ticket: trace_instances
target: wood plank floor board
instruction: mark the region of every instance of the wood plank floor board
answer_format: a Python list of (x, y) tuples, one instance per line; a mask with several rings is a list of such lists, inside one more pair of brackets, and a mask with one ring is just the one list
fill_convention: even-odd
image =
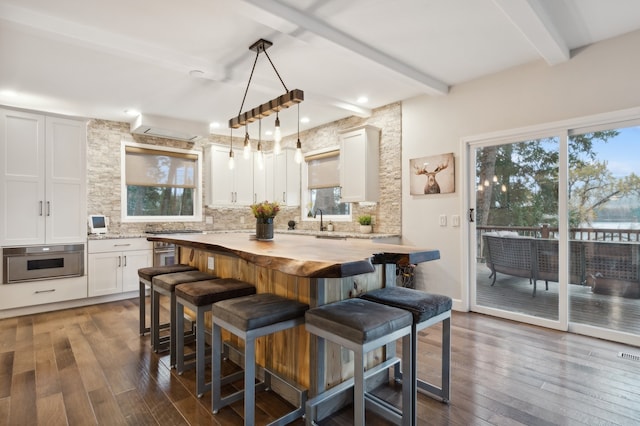
[(153, 426), (158, 424), (144, 401), (136, 389), (124, 392), (115, 395), (118, 406), (128, 425), (143, 426)]
[(35, 379), (35, 370), (16, 373), (14, 373), (12, 381), (12, 391), (9, 420), (8, 424), (37, 424), (36, 398)]
[(11, 393), (13, 370), (14, 358), (15, 352), (11, 351), (9, 352), (4, 352), (0, 353), (0, 399), (9, 397)]
[(47, 426), (64, 426), (68, 424), (68, 420), (66, 415), (64, 399), (62, 393), (55, 393), (42, 397), (38, 397), (36, 404), (37, 404), (37, 409), (38, 425)]
[(53, 394), (61, 393), (61, 388), (58, 369), (55, 357), (55, 353), (52, 347), (45, 349), (41, 349), (36, 352), (36, 389), (38, 398), (43, 398)]
[(89, 391), (88, 393), (98, 424), (121, 425), (126, 425), (127, 423), (114, 396), (109, 389), (105, 387)]

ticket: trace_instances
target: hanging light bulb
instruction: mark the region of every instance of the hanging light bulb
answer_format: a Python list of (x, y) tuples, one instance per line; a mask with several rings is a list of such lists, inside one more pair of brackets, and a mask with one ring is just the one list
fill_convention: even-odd
[(257, 153), (256, 151), (257, 156), (258, 166), (260, 170), (263, 170), (264, 166), (264, 155), (262, 150), (261, 139), (261, 120), (259, 120), (259, 136), (257, 148)]
[(277, 111), (276, 116), (274, 135), (274, 154), (276, 155), (280, 154), (281, 150), (281, 143), (282, 137), (281, 133), (280, 122), (278, 113)]
[(245, 135), (243, 151), (243, 158), (248, 160), (250, 158), (251, 150), (251, 144), (248, 131), (248, 127), (249, 126), (245, 125), (245, 131), (246, 131)]
[(232, 133), (233, 129), (231, 129), (230, 136), (230, 148), (229, 155), (228, 166), (230, 170), (233, 170), (235, 166), (235, 162), (234, 157), (233, 147), (232, 143), (233, 143), (232, 137)]
[(297, 123), (297, 140), (295, 153), (294, 158), (295, 162), (299, 164), (301, 163), (303, 159), (301, 147), (301, 143), (299, 135), (299, 126), (300, 122), (299, 113), (299, 103), (297, 109), (298, 110), (297, 114), (298, 116)]

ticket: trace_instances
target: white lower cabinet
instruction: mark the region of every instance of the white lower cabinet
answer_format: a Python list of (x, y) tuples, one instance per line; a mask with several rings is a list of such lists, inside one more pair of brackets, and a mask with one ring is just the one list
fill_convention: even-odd
[(27, 307), (38, 305), (65, 301), (86, 298), (87, 296), (87, 276), (18, 283), (0, 285), (0, 310)]
[(153, 260), (152, 243), (143, 238), (130, 238), (126, 239), (90, 240), (88, 246), (88, 297), (100, 296), (139, 290), (137, 270), (140, 268), (152, 266)]

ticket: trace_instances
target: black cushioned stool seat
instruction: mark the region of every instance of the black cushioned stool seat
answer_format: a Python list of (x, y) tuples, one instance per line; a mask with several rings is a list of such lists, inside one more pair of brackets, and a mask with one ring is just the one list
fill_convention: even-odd
[[(177, 331), (176, 342), (176, 367), (178, 374), (182, 374), (186, 368), (196, 368), (196, 393), (199, 398), (210, 388), (211, 384), (205, 382), (205, 361), (206, 357), (205, 350), (205, 312), (210, 311), (212, 304), (222, 300), (254, 294), (256, 290), (254, 286), (246, 282), (230, 278), (219, 278), (217, 279), (180, 284), (175, 287), (176, 305), (176, 327)], [(196, 313), (196, 342), (195, 363), (191, 363), (185, 366), (184, 329), (184, 309), (185, 305)]]
[[(146, 326), (146, 287), (152, 288), (152, 278), (155, 276), (170, 273), (181, 272), (193, 270), (197, 268), (187, 265), (166, 265), (168, 266), (148, 267), (138, 269), (139, 283), (139, 294), (140, 316), (140, 322), (139, 331), (141, 336), (151, 331), (151, 328)], [(153, 341), (151, 343), (153, 346)]]
[[(196, 270), (191, 271), (179, 272), (154, 276), (152, 282), (152, 338), (154, 351), (158, 352), (169, 347), (170, 353), (170, 366), (174, 368), (176, 361), (176, 308), (175, 287), (180, 284), (198, 281), (208, 280), (218, 278), (214, 275)], [(161, 342), (159, 331), (159, 308), (160, 294), (170, 298), (170, 333), (168, 345), (166, 341)]]
[[(324, 305), (311, 309), (305, 315), (305, 326), (308, 332), (338, 344), (354, 352), (354, 377), (326, 391), (307, 401), (306, 408), (306, 424), (312, 424), (315, 420), (315, 406), (353, 387), (354, 395), (354, 425), (365, 425), (365, 401), (378, 413), (394, 423), (408, 425), (411, 417), (403, 414), (404, 409), (410, 405), (411, 387), (403, 384), (402, 395), (403, 411), (384, 401), (380, 400), (366, 392), (366, 379), (379, 371), (397, 363), (398, 359), (383, 363), (381, 367), (369, 369), (365, 374), (365, 364), (366, 354), (372, 350), (388, 344), (402, 337), (410, 335), (413, 320), (411, 314), (404, 310), (361, 299), (355, 298)], [(403, 373), (410, 374), (411, 358), (402, 361)], [(410, 352), (411, 339), (403, 339), (403, 355)]]
[[(411, 354), (413, 368), (411, 372), (410, 381), (413, 388), (412, 395), (412, 409), (413, 425), (417, 421), (416, 404), (416, 392), (420, 390), (438, 398), (445, 402), (449, 402), (450, 392), (450, 358), (451, 354), (450, 335), (450, 322), (452, 303), (452, 298), (442, 295), (432, 294), (412, 289), (401, 287), (387, 287), (368, 292), (359, 296), (363, 299), (406, 310), (412, 314), (413, 318), (412, 332), (408, 338), (412, 339), (412, 346), (413, 350)], [(422, 380), (418, 379), (416, 358), (417, 348), (417, 332), (440, 322), (444, 323), (442, 329), (442, 381), (439, 387)], [(402, 379), (402, 375), (396, 367), (395, 374), (397, 380)]]
[[(255, 416), (255, 392), (266, 387), (275, 375), (266, 369), (264, 382), (256, 384), (255, 343), (256, 338), (294, 327), (304, 323), (304, 314), (309, 308), (308, 304), (267, 293), (261, 293), (217, 302), (212, 305), (213, 328), (212, 351), (212, 409), (215, 414), (222, 408), (234, 402), (244, 398), (244, 417), (245, 425), (253, 425)], [(229, 382), (229, 377), (222, 377), (221, 363), (222, 343), (221, 331), (223, 328), (245, 341), (244, 352), (244, 389), (222, 398), (221, 393), (222, 384)], [(269, 425), (284, 425), (304, 415), (304, 407), (306, 400), (306, 390), (299, 389), (296, 385), (282, 381), (298, 392), (300, 403), (296, 409), (274, 421)]]

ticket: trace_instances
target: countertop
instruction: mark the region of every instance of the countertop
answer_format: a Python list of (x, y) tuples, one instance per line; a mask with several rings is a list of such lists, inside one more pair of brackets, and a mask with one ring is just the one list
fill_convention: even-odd
[(439, 250), (376, 242), (369, 239), (337, 239), (319, 238), (309, 235), (296, 235), (284, 233), (277, 233), (272, 241), (259, 241), (250, 238), (251, 234), (247, 232), (210, 234), (179, 234), (149, 235), (147, 240), (166, 242), (189, 248), (233, 254), (253, 264), (282, 272), (293, 276), (312, 278), (337, 278), (373, 272), (375, 264), (413, 264), (440, 259)]
[[(322, 231), (314, 230), (291, 230), (277, 229), (273, 232), (277, 235), (296, 235), (317, 236), (329, 238), (342, 239), (353, 239), (376, 240), (397, 239), (401, 238), (399, 234), (379, 233), (373, 233), (367, 234), (355, 232)], [(193, 232), (181, 233), (178, 231), (169, 231), (163, 234), (142, 232), (122, 233), (92, 234), (88, 234), (88, 240), (102, 240), (132, 238), (146, 238), (159, 235), (194, 235)], [(249, 229), (241, 230), (207, 230), (198, 235), (206, 234), (209, 235), (235, 233), (241, 233), (248, 234), (255, 233), (255, 230)]]

